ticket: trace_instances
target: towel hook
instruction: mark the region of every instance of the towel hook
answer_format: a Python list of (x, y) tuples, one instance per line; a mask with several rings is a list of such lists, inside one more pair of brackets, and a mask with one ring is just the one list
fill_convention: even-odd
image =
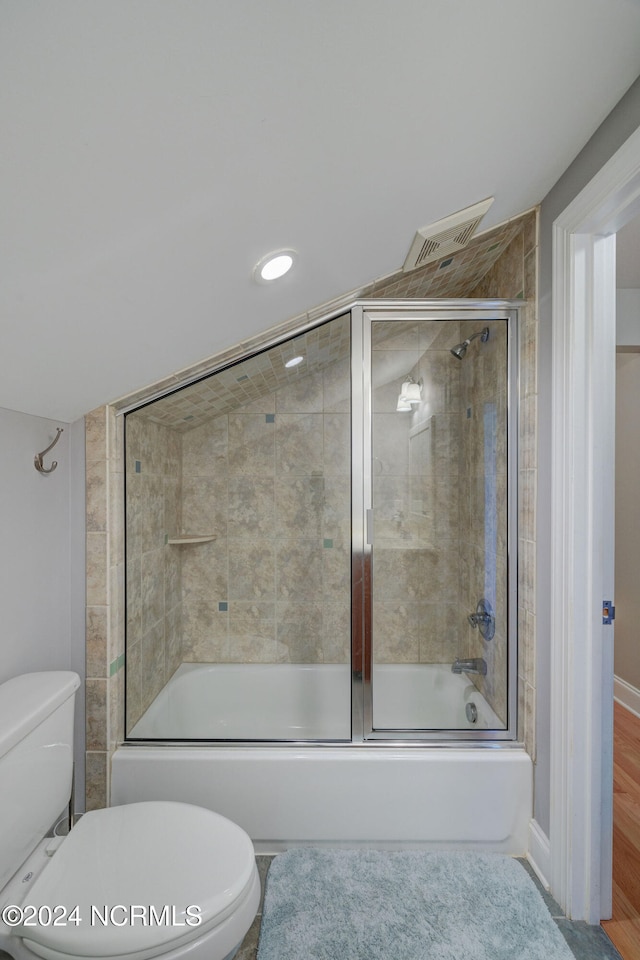
[(51, 466), (49, 469), (45, 469), (43, 462), (43, 458), (57, 443), (64, 428), (57, 428), (57, 432), (56, 436), (50, 445), (40, 453), (36, 454), (34, 458), (34, 465), (37, 471), (43, 474), (50, 474), (57, 468), (57, 461), (53, 461)]

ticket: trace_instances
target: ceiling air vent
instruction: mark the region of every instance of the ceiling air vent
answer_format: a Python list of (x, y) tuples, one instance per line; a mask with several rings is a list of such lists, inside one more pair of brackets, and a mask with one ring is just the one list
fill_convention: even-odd
[(408, 272), (464, 248), (469, 242), (483, 217), (493, 202), (493, 198), (489, 198), (419, 230), (416, 234), (404, 264), (403, 271)]

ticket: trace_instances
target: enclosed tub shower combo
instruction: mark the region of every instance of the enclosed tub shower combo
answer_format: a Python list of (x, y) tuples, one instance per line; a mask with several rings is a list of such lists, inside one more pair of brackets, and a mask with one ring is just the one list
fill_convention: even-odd
[(454, 844), (523, 852), (531, 802), (531, 761), (519, 743), (517, 709), (517, 540), (518, 304), (504, 301), (377, 302), (363, 303), (125, 413), (126, 491), (126, 740), (113, 757), (112, 802), (172, 798), (209, 806), (241, 824), (263, 850), (304, 842), (399, 844)]

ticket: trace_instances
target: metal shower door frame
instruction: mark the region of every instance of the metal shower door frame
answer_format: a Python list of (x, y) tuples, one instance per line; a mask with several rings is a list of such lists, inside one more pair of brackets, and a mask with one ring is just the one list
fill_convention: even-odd
[[(360, 301), (351, 307), (352, 341), (352, 688), (352, 743), (385, 743), (398, 745), (419, 744), (474, 746), (513, 746), (522, 739), (518, 716), (518, 658), (517, 637), (518, 615), (518, 524), (518, 418), (519, 367), (518, 311), (522, 304), (518, 301), (470, 300)], [(373, 641), (372, 618), (373, 609), (372, 544), (367, 528), (373, 506), (371, 341), (372, 325), (375, 321), (406, 322), (411, 320), (448, 321), (507, 321), (507, 552), (508, 647), (507, 652), (507, 726), (500, 730), (424, 730), (400, 728), (376, 730), (373, 723), (373, 689), (372, 685)]]

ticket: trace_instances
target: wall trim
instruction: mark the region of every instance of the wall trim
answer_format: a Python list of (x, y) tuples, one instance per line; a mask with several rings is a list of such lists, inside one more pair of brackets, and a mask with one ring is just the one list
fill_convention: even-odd
[(550, 687), (551, 751), (550, 824), (552, 892), (568, 917), (593, 923), (611, 915), (613, 626), (602, 626), (602, 601), (613, 596), (613, 529), (607, 518), (614, 502), (615, 344), (615, 233), (640, 211), (640, 128), (632, 135), (560, 215), (553, 224), (553, 354), (552, 405), (551, 676)]
[(640, 718), (640, 690), (621, 678), (614, 675), (614, 700), (626, 709)]
[(551, 872), (551, 848), (549, 839), (535, 819), (532, 819), (529, 824), (529, 841), (528, 846), (527, 859), (534, 872), (546, 890), (550, 890), (550, 884), (548, 878)]

